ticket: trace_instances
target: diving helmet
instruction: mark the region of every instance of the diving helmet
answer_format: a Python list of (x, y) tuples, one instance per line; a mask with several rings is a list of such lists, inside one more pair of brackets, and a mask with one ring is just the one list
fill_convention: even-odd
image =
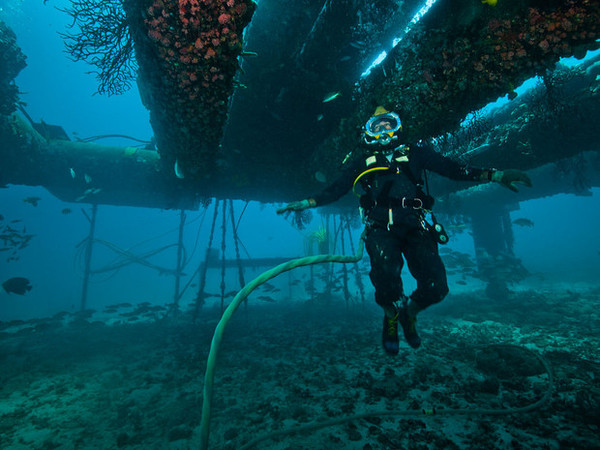
[(365, 143), (369, 145), (378, 144), (385, 146), (398, 139), (397, 133), (402, 130), (401, 121), (397, 113), (387, 111), (384, 107), (378, 106), (373, 115), (367, 122), (364, 129), (365, 134), (364, 139)]

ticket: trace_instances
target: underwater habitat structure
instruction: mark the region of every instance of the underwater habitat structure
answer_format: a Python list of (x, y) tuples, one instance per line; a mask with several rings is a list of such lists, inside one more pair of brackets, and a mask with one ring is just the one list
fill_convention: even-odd
[[(34, 133), (22, 114), (10, 107), (18, 101), (12, 80), (26, 63), (7, 27), (2, 26), (3, 48), (1, 137), (3, 166), (0, 170), (0, 183), (43, 185), (70, 201), (82, 197), (81, 186), (69, 174), (69, 167), (80, 167), (84, 173), (97, 172), (97, 203), (136, 205), (144, 197), (134, 192), (154, 190), (157, 208), (193, 208), (201, 197), (233, 198), (273, 202), (303, 197), (334, 177), (344, 157), (355, 147), (363, 122), (379, 103), (400, 113), (409, 140), (438, 140), (465, 134), (464, 118), (506, 93), (511, 99), (508, 115), (496, 116), (496, 121), (506, 120), (504, 136), (491, 136), (501, 130), (484, 130), (481, 123), (466, 127), (472, 141), (442, 150), (478, 164), (529, 169), (591, 149), (585, 148), (598, 105), (598, 60), (576, 69), (556, 65), (561, 57), (584, 57), (587, 51), (598, 48), (600, 6), (593, 0), (499, 2), (495, 7), (476, 2), (438, 1), (416, 25), (409, 22), (420, 2), (379, 2), (373, 7), (360, 1), (334, 0), (323, 3), (302, 1), (283, 4), (274, 1), (184, 2), (114, 1), (108, 13), (90, 0), (72, 2), (73, 27), (63, 36), (72, 57), (96, 64), (100, 91), (111, 95), (136, 86), (149, 112), (155, 136), (148, 149), (110, 149), (86, 143), (68, 143), (65, 136), (45, 124)], [(360, 71), (400, 27), (405, 33), (383, 61), (364, 76)], [(542, 79), (534, 105), (514, 92), (522, 82), (536, 75)], [(533, 140), (518, 135), (535, 130), (540, 137)], [(52, 173), (63, 175), (50, 177), (40, 167), (52, 167)], [(582, 145), (562, 144), (565, 138)], [(100, 173), (116, 175), (103, 181)], [(474, 143), (487, 151), (474, 151)], [(385, 21), (379, 11), (387, 11)]]

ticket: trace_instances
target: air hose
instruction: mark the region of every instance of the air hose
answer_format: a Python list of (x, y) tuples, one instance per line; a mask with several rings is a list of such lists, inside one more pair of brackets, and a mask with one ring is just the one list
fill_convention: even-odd
[(204, 383), (201, 425), (200, 448), (203, 450), (208, 450), (210, 419), (215, 367), (219, 349), (225, 329), (238, 307), (248, 296), (255, 289), (262, 284), (284, 272), (291, 270), (298, 267), (329, 262), (350, 263), (355, 263), (362, 259), (364, 247), (364, 237), (365, 233), (364, 231), (359, 243), (357, 254), (353, 256), (335, 255), (317, 255), (294, 259), (281, 264), (263, 273), (242, 288), (234, 298), (232, 302), (225, 310), (215, 330), (211, 344), (207, 364)]
[(510, 344), (492, 344), (478, 347), (483, 348), (496, 347), (515, 348), (524, 351), (534, 356), (542, 365), (548, 376), (548, 384), (545, 393), (540, 399), (535, 402), (525, 406), (516, 408), (492, 409), (467, 408), (463, 409), (444, 409), (424, 410), (420, 411), (416, 410), (400, 410), (376, 411), (338, 418), (321, 422), (316, 422), (297, 427), (277, 431), (266, 434), (255, 439), (244, 445), (239, 447), (240, 450), (247, 450), (252, 448), (262, 441), (296, 433), (311, 431), (337, 425), (348, 422), (372, 417), (395, 416), (443, 416), (464, 415), (468, 416), (487, 415), (506, 415), (529, 412), (540, 407), (548, 401), (552, 394), (554, 383), (551, 369), (547, 361), (539, 354), (521, 346)]

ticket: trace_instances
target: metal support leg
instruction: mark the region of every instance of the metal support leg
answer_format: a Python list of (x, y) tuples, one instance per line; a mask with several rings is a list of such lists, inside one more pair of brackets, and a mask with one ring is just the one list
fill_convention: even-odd
[(84, 213), (86, 217), (90, 223), (90, 230), (86, 246), (85, 259), (85, 267), (82, 291), (81, 306), (81, 310), (86, 310), (87, 295), (90, 273), (90, 267), (91, 263), (92, 253), (95, 231), (96, 220), (97, 214), (97, 204), (93, 204), (92, 209), (92, 214), (91, 218)]
[(181, 274), (183, 262), (183, 233), (186, 217), (184, 210), (180, 210), (180, 219), (178, 240), (177, 255), (176, 278), (175, 282), (174, 303), (174, 307), (177, 307), (179, 301), (180, 291), (180, 284)]

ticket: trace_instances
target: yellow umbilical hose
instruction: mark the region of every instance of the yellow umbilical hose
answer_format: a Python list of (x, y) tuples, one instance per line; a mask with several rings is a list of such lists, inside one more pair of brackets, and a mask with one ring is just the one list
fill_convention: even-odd
[(201, 436), (200, 449), (207, 450), (208, 448), (212, 395), (213, 390), (215, 366), (219, 348), (226, 327), (232, 316), (239, 306), (248, 296), (252, 291), (262, 284), (284, 272), (291, 270), (297, 267), (329, 262), (350, 263), (357, 262), (362, 259), (364, 247), (364, 232), (362, 234), (356, 256), (335, 255), (318, 255), (294, 259), (279, 265), (263, 273), (242, 288), (234, 298), (232, 302), (225, 310), (215, 330), (210, 348), (205, 376), (203, 395), (203, 401), (201, 423)]

